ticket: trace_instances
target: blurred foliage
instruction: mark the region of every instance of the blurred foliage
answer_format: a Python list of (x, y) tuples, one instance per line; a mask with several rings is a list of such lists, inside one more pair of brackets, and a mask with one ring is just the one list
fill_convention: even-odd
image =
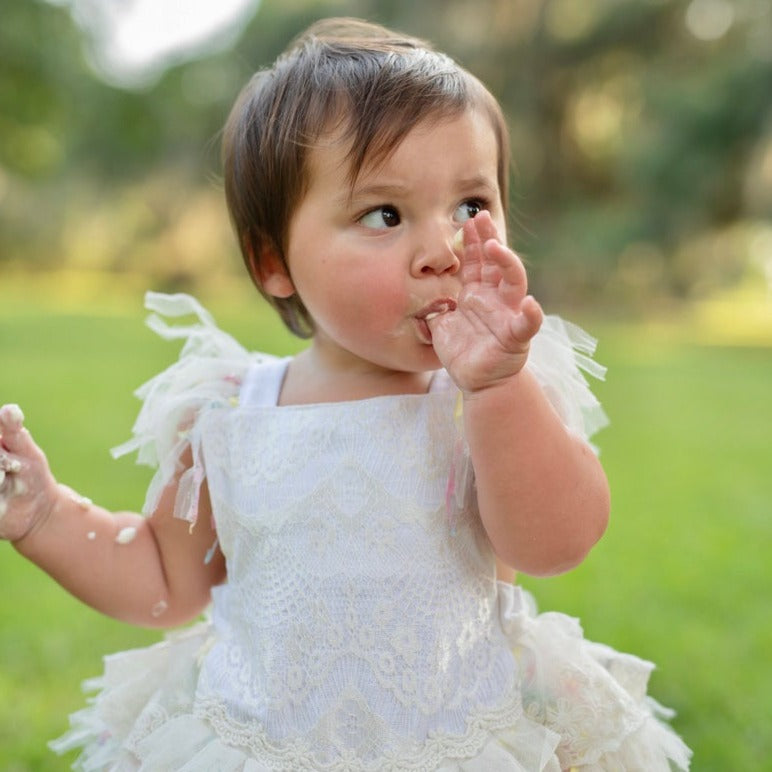
[(540, 297), (564, 305), (587, 302), (645, 307), (655, 298), (694, 298), (749, 281), (772, 282), (772, 5), (766, 0), (483, 0), (472, 4), (461, 0), (326, 0), (264, 0), (233, 50), (170, 69), (156, 85), (143, 91), (121, 91), (99, 82), (85, 61), (78, 33), (65, 9), (35, 0), (4, 0), (0, 30), (0, 262), (4, 268), (72, 268), (144, 273), (157, 288), (194, 288), (213, 273), (241, 271), (220, 192), (218, 132), (238, 91), (254, 70), (270, 63), (292, 37), (314, 19), (330, 15), (355, 15), (384, 23), (431, 40), (486, 82), (502, 103), (511, 125), (514, 165), (510, 240), (530, 262), (532, 284)]

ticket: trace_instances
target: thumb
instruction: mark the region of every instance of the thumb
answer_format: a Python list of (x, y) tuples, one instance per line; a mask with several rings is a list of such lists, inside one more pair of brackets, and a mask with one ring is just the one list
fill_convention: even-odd
[(30, 454), (36, 447), (29, 433), (24, 427), (24, 415), (19, 406), (15, 404), (5, 404), (0, 409), (0, 445), (6, 450), (14, 454), (25, 456)]

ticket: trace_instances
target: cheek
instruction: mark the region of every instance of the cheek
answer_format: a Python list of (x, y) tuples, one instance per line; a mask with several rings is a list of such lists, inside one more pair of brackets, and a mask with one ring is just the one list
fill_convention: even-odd
[(401, 273), (380, 268), (369, 272), (367, 276), (363, 276), (357, 286), (363, 308), (361, 312), (381, 321), (383, 325), (391, 327), (408, 313), (411, 303), (406, 290), (404, 277)]
[(327, 291), (317, 295), (316, 311), (319, 315), (318, 321), (326, 324), (330, 329), (337, 328), (340, 333), (357, 338), (390, 333), (403, 322), (409, 312), (410, 303), (399, 286), (389, 282), (383, 276), (350, 274), (332, 283), (327, 282)]
[(331, 309), (341, 321), (345, 321), (352, 332), (372, 333), (390, 331), (405, 318), (406, 308), (404, 300), (400, 293), (381, 286), (374, 282), (366, 285), (358, 283), (350, 287), (350, 291)]
[(501, 242), (505, 245), (507, 245), (507, 231), (506, 222), (503, 213), (500, 213), (493, 219)]

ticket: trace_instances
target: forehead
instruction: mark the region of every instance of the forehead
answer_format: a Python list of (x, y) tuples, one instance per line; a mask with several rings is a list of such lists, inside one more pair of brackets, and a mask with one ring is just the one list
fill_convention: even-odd
[(470, 107), (450, 115), (439, 114), (427, 117), (411, 128), (396, 141), (378, 137), (357, 167), (352, 135), (345, 123), (340, 122), (332, 129), (321, 133), (317, 141), (309, 150), (307, 158), (307, 176), (309, 187), (333, 174), (340, 180), (344, 178), (352, 191), (357, 185), (404, 162), (420, 165), (425, 158), (424, 151), (437, 150), (440, 144), (442, 152), (447, 154), (447, 161), (465, 160), (471, 164), (483, 164), (495, 175), (501, 162), (502, 151), (493, 120), (481, 109)]

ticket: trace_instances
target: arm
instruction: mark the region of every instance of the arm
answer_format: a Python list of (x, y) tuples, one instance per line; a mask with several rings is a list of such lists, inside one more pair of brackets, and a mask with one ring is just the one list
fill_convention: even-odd
[(97, 610), (123, 621), (146, 626), (168, 627), (191, 620), (207, 605), (212, 586), (225, 580), (224, 558), (218, 550), (209, 564), (205, 564), (205, 556), (215, 540), (208, 497), (204, 490), (197, 526), (189, 533), (189, 524), (171, 516), (176, 490), (174, 483), (165, 490), (157, 509), (149, 518), (128, 512), (111, 513), (78, 496), (53, 478), (44, 455), (23, 426), (21, 413), (11, 405), (0, 409), (0, 450), (8, 467), (0, 491), (0, 537), (10, 539), (17, 550), (44, 570), (72, 594)]
[(525, 369), (530, 341), (541, 325), (542, 313), (537, 301), (526, 295), (526, 273), (518, 257), (499, 241), (491, 218), (485, 211), (464, 226), (463, 286), (456, 311), (433, 319), (432, 336), (439, 357), (464, 395), (464, 428), (475, 473), (481, 519), (497, 556), (507, 565), (533, 575), (551, 575), (578, 565), (606, 528), (609, 506), (608, 487), (604, 472), (588, 444), (569, 433), (532, 375)]
[(466, 434), (476, 478), (478, 503), (482, 520), (496, 552), (503, 562), (532, 575), (550, 575), (568, 570), (579, 564), (604, 532), (608, 518), (609, 500), (606, 478), (596, 456), (583, 440), (568, 433), (533, 377), (524, 369), (506, 384), (466, 397), (464, 405)]

